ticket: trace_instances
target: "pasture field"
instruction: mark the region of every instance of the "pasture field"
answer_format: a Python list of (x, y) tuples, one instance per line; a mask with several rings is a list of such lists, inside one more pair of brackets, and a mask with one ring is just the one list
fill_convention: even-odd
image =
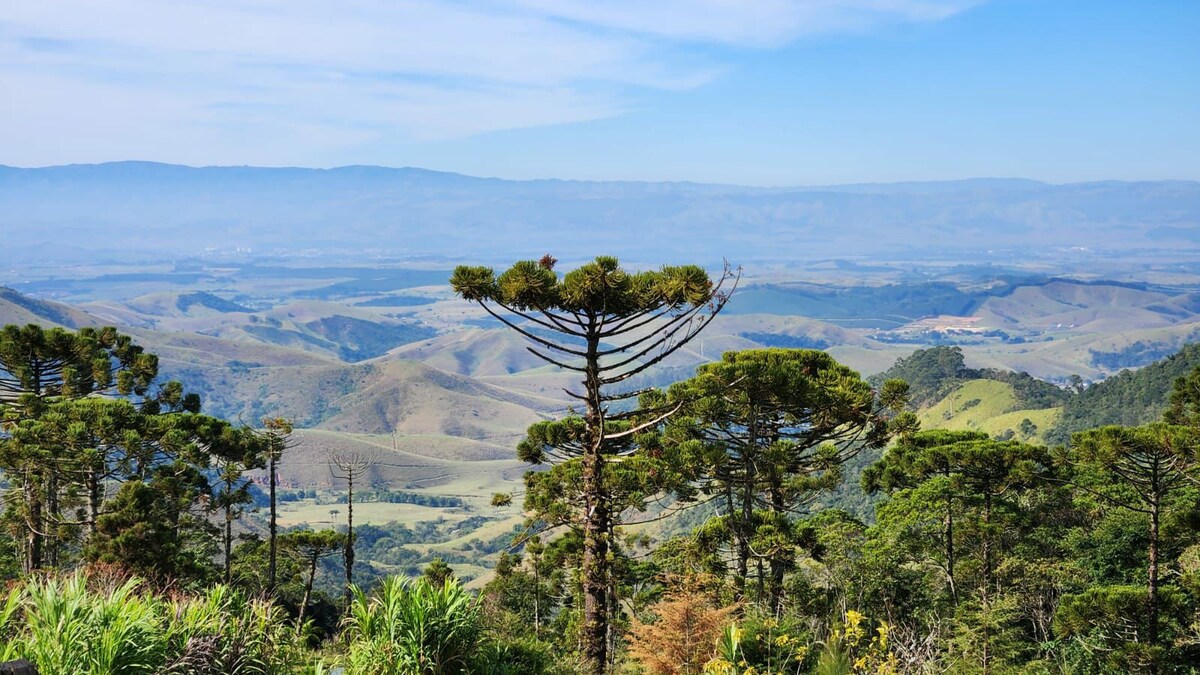
[[(1020, 409), (1012, 385), (994, 380), (978, 379), (962, 383), (939, 402), (919, 413), (918, 418), (923, 429), (939, 429), (981, 431), (993, 436), (1001, 436), (1011, 429), (1014, 439), (1035, 442), (1043, 442), (1044, 434), (1054, 427), (1061, 415), (1061, 408), (1031, 409)], [(1022, 434), (1021, 425), (1026, 418), (1037, 428), (1033, 434)]]
[[(354, 507), (355, 525), (366, 524), (380, 525), (392, 522), (413, 523), (443, 519), (452, 522), (459, 522), (473, 515), (468, 509), (453, 507), (443, 508), (397, 503), (371, 502), (355, 502)], [(293, 501), (280, 504), (278, 521), (281, 527), (289, 527), (297, 525), (308, 525), (316, 529), (346, 525), (347, 507), (346, 503), (318, 503), (314, 500)]]

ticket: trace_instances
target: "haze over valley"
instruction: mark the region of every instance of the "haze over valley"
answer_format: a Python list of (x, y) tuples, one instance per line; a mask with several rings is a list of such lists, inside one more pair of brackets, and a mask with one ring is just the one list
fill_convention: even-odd
[(957, 181), (777, 188), (673, 182), (514, 181), (416, 169), (352, 166), (326, 170), (242, 167), (190, 167), (140, 162), (33, 168), (0, 167), (0, 221), (7, 237), (0, 264), (94, 260), (98, 257), (126, 261), (248, 251), (255, 255), (366, 260), (370, 258), (505, 261), (531, 255), (532, 242), (566, 261), (587, 259), (599, 250), (642, 264), (661, 264), (647, 252), (661, 250), (678, 259), (786, 264), (828, 258), (895, 260), (934, 258), (998, 263), (1048, 261), (1051, 265), (1078, 250), (1105, 257), (1200, 250), (1200, 183), (1192, 181), (1103, 182), (1051, 184), (1031, 180), (983, 178)]

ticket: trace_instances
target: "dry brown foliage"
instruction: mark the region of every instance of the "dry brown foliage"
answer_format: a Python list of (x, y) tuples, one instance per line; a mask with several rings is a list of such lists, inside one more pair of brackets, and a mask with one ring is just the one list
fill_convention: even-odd
[(698, 576), (671, 580), (672, 590), (650, 609), (657, 618), (653, 623), (644, 623), (634, 618), (629, 633), (629, 655), (650, 673), (657, 675), (697, 675), (703, 672), (705, 664), (715, 656), (717, 640), (738, 606), (719, 607), (714, 604), (711, 597), (703, 591), (704, 580)]

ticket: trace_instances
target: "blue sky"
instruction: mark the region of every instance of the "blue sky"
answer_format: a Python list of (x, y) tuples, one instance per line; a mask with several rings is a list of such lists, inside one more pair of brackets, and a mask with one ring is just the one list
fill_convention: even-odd
[(0, 163), (23, 166), (138, 159), (179, 163), (326, 166), (357, 164), (412, 166), (515, 178), (687, 180), (772, 185), (1022, 176), (1057, 182), (1109, 179), (1200, 178), (1200, 3), (1193, 0), (571, 0), (171, 0), (9, 0), (0, 16)]

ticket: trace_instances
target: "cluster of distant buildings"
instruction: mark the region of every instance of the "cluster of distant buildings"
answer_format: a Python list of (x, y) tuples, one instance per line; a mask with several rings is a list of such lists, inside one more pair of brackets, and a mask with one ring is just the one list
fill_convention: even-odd
[(898, 343), (943, 344), (965, 344), (978, 343), (994, 340), (1012, 343), (1026, 342), (1024, 337), (1012, 336), (1005, 331), (980, 325), (983, 317), (938, 315), (917, 320), (897, 328), (872, 334), (873, 338), (881, 342)]

